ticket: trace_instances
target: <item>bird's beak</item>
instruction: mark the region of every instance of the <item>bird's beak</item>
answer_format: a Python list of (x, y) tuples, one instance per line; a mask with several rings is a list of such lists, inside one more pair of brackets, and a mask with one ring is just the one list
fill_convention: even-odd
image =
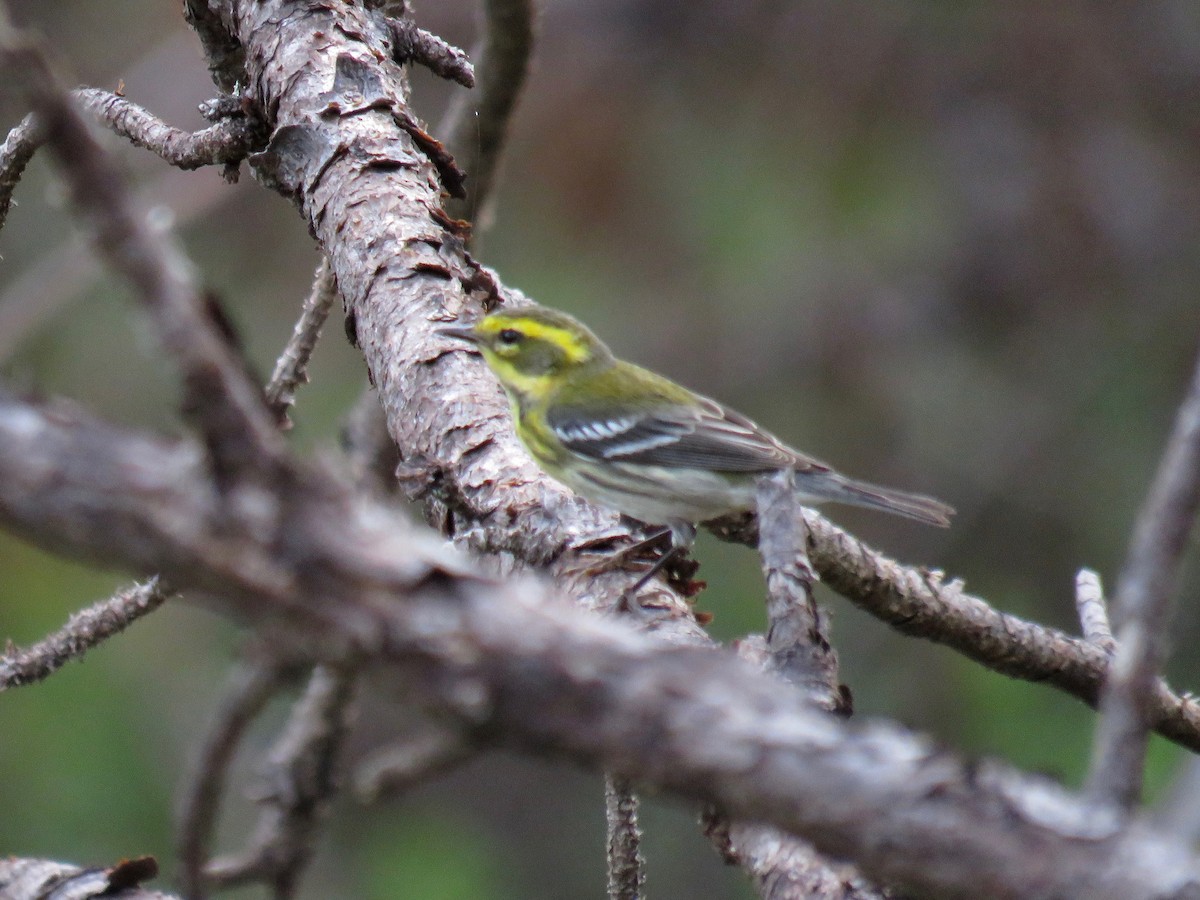
[(447, 325), (436, 329), (437, 333), (441, 335), (466, 341), (472, 344), (477, 344), (479, 341), (472, 326), (452, 325)]

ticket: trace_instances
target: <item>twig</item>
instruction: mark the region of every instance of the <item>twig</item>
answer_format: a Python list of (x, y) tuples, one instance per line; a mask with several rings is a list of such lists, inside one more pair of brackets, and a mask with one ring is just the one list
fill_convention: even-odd
[(27, 115), (19, 124), (10, 131), (0, 149), (0, 230), (5, 225), (12, 202), (12, 195), (27, 165), (43, 142), (37, 131), (35, 119), (32, 115)]
[[(942, 573), (901, 565), (810, 510), (805, 517), (810, 533), (809, 557), (823, 584), (902, 633), (946, 645), (990, 669), (1015, 678), (1051, 685), (1096, 707), (1111, 661), (1108, 654), (1092, 643), (997, 610), (979, 597), (967, 593), (958, 579), (947, 581)], [(1188, 695), (1176, 694), (1160, 681), (1151, 700), (1152, 727), (1165, 737), (1189, 749), (1200, 751), (1200, 702)], [(758, 525), (752, 517), (706, 523), (716, 537), (756, 546)]]
[[(815, 576), (807, 556), (808, 532), (796, 497), (792, 472), (782, 471), (759, 479), (756, 500), (760, 533), (759, 546), (768, 593), (769, 632), (765, 640), (753, 636), (738, 642), (738, 656), (798, 686), (816, 707), (846, 716), (851, 712), (850, 694), (838, 677), (837, 656), (830, 643), (812, 591)], [(718, 809), (708, 808), (702, 820), (706, 834), (728, 861), (744, 868), (764, 900), (879, 900), (883, 895), (849, 864), (836, 863), (816, 851), (809, 843), (770, 826), (755, 822), (730, 822)]]
[[(93, 88), (81, 88), (70, 92), (80, 105), (103, 123), (135, 145), (151, 150), (170, 164), (186, 170), (208, 165), (234, 165), (265, 140), (260, 124), (244, 116), (225, 118), (206, 129), (192, 133), (168, 125), (139, 106), (111, 92)], [(37, 127), (36, 117), (31, 114), (10, 131), (0, 149), (0, 230), (4, 227), (12, 202), (12, 195), (26, 166), (44, 140)]]
[(610, 774), (605, 775), (605, 799), (607, 842), (607, 890), (609, 900), (640, 900), (645, 883), (645, 861), (641, 851), (642, 832), (638, 820), (639, 800), (630, 783), (626, 779)]
[(10, 27), (0, 26), (0, 62), (23, 88), (69, 189), (76, 212), (92, 227), (98, 249), (112, 267), (129, 281), (150, 312), (164, 345), (185, 375), (185, 408), (208, 438), (208, 448), (223, 484), (277, 461), (284, 445), (265, 410), (260, 389), (249, 380), (243, 358), (235, 350), (214, 305), (201, 296), (194, 283), (191, 264), (168, 236), (152, 228), (143, 212), (136, 210), (125, 184), (63, 92), (38, 47)]
[(503, 154), (510, 120), (526, 79), (534, 38), (532, 0), (484, 0), (485, 23), (482, 48), (474, 54), (479, 61), (477, 101), (474, 95), (458, 96), (452, 103), (439, 129), (456, 153), (464, 159), (468, 149), (478, 148), (470, 166), (465, 198), (448, 204), (448, 211), (454, 216), (473, 220), (481, 218), (492, 193)]
[(228, 771), (244, 732), (276, 693), (290, 670), (277, 659), (260, 655), (236, 669), (217, 714), (215, 724), (209, 731), (196, 766), (195, 773), (188, 781), (177, 830), (183, 894), (190, 900), (199, 900), (207, 894), (204, 868), (209, 858), (221, 800)]
[(1099, 574), (1093, 570), (1083, 567), (1077, 574), (1075, 585), (1075, 601), (1083, 638), (1111, 655), (1116, 652), (1116, 644), (1111, 630), (1106, 602)]
[(788, 469), (759, 478), (756, 498), (759, 527), (759, 548), (768, 595), (767, 608), (769, 623), (767, 646), (774, 670), (791, 683), (800, 685), (820, 707), (829, 711), (841, 711), (843, 695), (839, 688), (837, 657), (824, 632), (812, 589), (816, 577), (807, 555), (808, 533), (796, 495), (792, 474)]
[(135, 146), (150, 150), (172, 165), (185, 170), (197, 169), (204, 166), (237, 164), (253, 151), (265, 145), (267, 136), (262, 123), (244, 114), (222, 118), (210, 127), (194, 133), (170, 126), (143, 108), (114, 93), (96, 88), (81, 88), (70, 92), (80, 105), (117, 134), (127, 139)]
[(264, 779), (269, 791), (262, 800), (264, 808), (247, 851), (238, 857), (215, 859), (205, 867), (205, 877), (216, 886), (227, 887), (262, 880), (271, 885), (275, 898), (292, 897), (299, 876), (313, 851), (317, 827), (323, 818), (337, 785), (339, 753), (352, 715), (356, 678), (353, 670), (322, 665), (315, 668), (303, 698), (295, 706), (287, 726), (271, 752)]
[(65, 626), (56, 633), (22, 651), (10, 646), (0, 660), (0, 691), (33, 683), (44, 679), (71, 660), (79, 657), (108, 638), (122, 631), (136, 620), (158, 608), (169, 597), (169, 591), (155, 578), (142, 585), (136, 585), (119, 592), (111, 598), (72, 615)]
[(1167, 654), (1168, 626), (1180, 559), (1200, 506), (1200, 358), (1188, 392), (1177, 413), (1171, 437), (1137, 521), (1117, 587), (1115, 608), (1118, 621), (1117, 652), (1101, 705), (1101, 715), (1086, 792), (1096, 802), (1128, 810), (1136, 804), (1141, 793), (1142, 773), (1159, 672)]
[(311, 291), (304, 303), (300, 317), (294, 327), (292, 335), (276, 363), (274, 371), (265, 389), (266, 402), (279, 427), (286, 430), (292, 425), (287, 411), (293, 405), (297, 386), (308, 381), (307, 370), (308, 363), (337, 294), (336, 280), (326, 258), (324, 256), (315, 273)]
[(434, 34), (416, 26), (413, 21), (403, 18), (390, 18), (388, 22), (393, 41), (393, 52), (398, 62), (416, 62), (426, 67), (440, 77), (454, 81), (468, 89), (475, 86), (474, 68), (466, 52), (450, 44)]
[(473, 742), (460, 732), (443, 727), (429, 726), (374, 754), (358, 766), (353, 778), (353, 792), (364, 802), (374, 802), (382, 798), (402, 794), (418, 784), (452, 769), (475, 756)]

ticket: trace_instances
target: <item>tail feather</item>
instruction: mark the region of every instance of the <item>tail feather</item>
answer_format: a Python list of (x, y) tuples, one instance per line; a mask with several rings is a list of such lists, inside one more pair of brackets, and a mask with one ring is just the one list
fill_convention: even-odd
[(951, 517), (955, 512), (954, 508), (931, 497), (902, 491), (844, 478), (839, 478), (839, 495), (829, 497), (832, 501), (876, 509), (907, 517), (924, 523), (941, 527), (949, 527)]

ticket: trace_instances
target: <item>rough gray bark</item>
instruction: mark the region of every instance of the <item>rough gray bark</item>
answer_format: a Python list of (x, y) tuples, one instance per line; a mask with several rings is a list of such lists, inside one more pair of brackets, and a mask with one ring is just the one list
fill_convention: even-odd
[(4, 395), (0, 399), (0, 522), (44, 545), (138, 568), (153, 565), (182, 590), (208, 593), (223, 610), (245, 622), (274, 623), (283, 638), (327, 657), (351, 654), (385, 667), (404, 696), (460, 719), (473, 733), (527, 752), (567, 757), (715, 807), (736, 818), (767, 822), (809, 839), (820, 852), (854, 859), (868, 875), (940, 897), (1085, 898), (1192, 898), (1200, 888), (1200, 863), (1186, 847), (1139, 820), (1121, 824), (1048, 782), (993, 764), (969, 764), (900, 729), (880, 724), (851, 727), (813, 710), (803, 698), (737, 660), (701, 647), (673, 646), (558, 601), (545, 588), (528, 580), (498, 583), (474, 574), (469, 563), (319, 471), (299, 469), (260, 502), (273, 516), (234, 515), (217, 504), (199, 446), (135, 435), (76, 414), (54, 413)]

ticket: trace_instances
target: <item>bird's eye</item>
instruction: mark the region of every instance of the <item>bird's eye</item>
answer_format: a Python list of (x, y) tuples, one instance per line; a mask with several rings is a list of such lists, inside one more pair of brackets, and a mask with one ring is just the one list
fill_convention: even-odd
[(498, 337), (499, 342), (507, 346), (514, 346), (521, 340), (522, 336), (518, 330), (512, 329), (504, 329), (499, 332)]

